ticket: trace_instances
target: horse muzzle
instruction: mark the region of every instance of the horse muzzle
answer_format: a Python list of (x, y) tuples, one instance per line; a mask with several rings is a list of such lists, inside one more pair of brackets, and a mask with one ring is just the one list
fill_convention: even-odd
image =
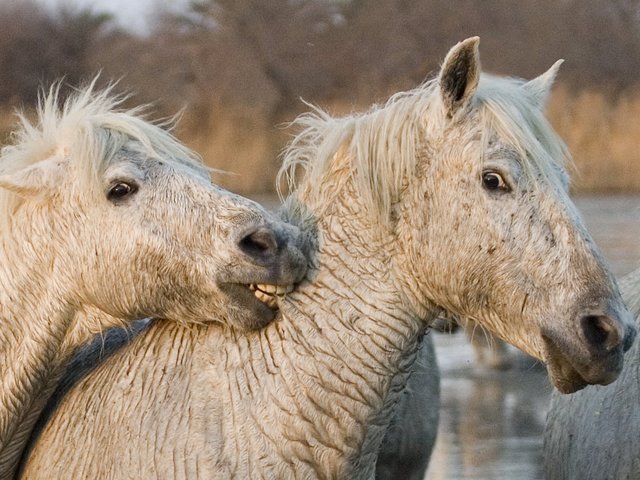
[(588, 311), (578, 316), (577, 323), (579, 335), (575, 339), (547, 330), (542, 332), (545, 354), (545, 360), (551, 380), (561, 393), (572, 393), (591, 384), (606, 385), (614, 381), (622, 370), (624, 359), (624, 354), (632, 345), (636, 335), (636, 329), (631, 320), (631, 315), (624, 309), (617, 315), (608, 312)]

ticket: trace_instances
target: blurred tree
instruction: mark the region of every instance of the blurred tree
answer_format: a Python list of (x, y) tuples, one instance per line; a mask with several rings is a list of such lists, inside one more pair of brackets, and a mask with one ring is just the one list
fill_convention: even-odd
[[(288, 1), (250, 0), (199, 0), (191, 3), (191, 9), (186, 19), (194, 28), (194, 34), (222, 43), (232, 49), (226, 56), (233, 62), (246, 62), (255, 64), (276, 91), (279, 97), (276, 107), (276, 114), (300, 96), (331, 90), (331, 75), (327, 75), (331, 70), (328, 64), (334, 52), (323, 51), (324, 40), (339, 23), (340, 17), (339, 0), (306, 0)], [(235, 88), (242, 88), (241, 84)]]
[(110, 17), (106, 15), (96, 15), (87, 10), (81, 9), (77, 10), (63, 9), (55, 16), (49, 15), (31, 0), (25, 0), (19, 3), (0, 3), (0, 103), (14, 105), (22, 102), (31, 103), (35, 101), (39, 88), (50, 83), (59, 78), (64, 77), (71, 83), (76, 83), (86, 76), (91, 46), (101, 34), (102, 30), (110, 21)]

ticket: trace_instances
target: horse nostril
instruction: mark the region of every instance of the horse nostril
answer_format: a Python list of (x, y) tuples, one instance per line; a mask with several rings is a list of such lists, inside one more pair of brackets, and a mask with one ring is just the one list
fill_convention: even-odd
[(604, 350), (609, 351), (613, 350), (620, 345), (623, 335), (619, 326), (616, 321), (606, 316), (594, 315), (587, 315), (581, 318), (581, 327), (585, 338), (592, 349), (600, 351)]
[(265, 227), (261, 227), (252, 231), (240, 239), (239, 246), (242, 251), (251, 256), (258, 256), (262, 258), (276, 254), (278, 250), (278, 242), (275, 233), (270, 229)]

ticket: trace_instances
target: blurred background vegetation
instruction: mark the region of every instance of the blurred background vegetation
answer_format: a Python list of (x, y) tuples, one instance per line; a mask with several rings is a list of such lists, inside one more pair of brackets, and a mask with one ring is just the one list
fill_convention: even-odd
[(31, 109), (37, 100), (38, 89), (64, 76), (68, 85), (79, 85), (101, 72), (101, 81), (120, 79), (117, 89), (133, 93), (131, 104), (152, 103), (155, 118), (185, 110), (176, 135), (199, 153), (209, 165), (238, 174), (215, 178), (225, 186), (245, 194), (272, 192), (279, 152), (289, 137), (282, 124), (308, 108), (299, 99), (315, 103), (336, 115), (361, 110), (399, 90), (412, 88), (433, 74), (451, 45), (469, 36), (480, 35), (482, 67), (488, 72), (531, 78), (545, 71), (557, 58), (566, 58), (548, 108), (550, 119), (569, 146), (575, 158), (574, 190), (583, 192), (640, 191), (640, 0), (292, 0), (201, 0), (189, 2), (179, 13), (158, 13), (149, 31), (142, 34), (124, 30), (108, 15), (95, 8), (64, 7), (48, 12), (32, 0), (0, 2), (0, 139), (5, 142), (14, 122), (15, 107)]

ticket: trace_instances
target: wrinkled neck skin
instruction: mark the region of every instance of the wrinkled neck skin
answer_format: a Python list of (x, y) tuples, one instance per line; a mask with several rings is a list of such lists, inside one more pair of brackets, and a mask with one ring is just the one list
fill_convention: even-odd
[[(225, 379), (230, 395), (223, 399), (222, 411), (234, 411), (232, 416), (221, 417), (220, 438), (236, 438), (235, 442), (223, 443), (224, 463), (230, 466), (219, 478), (336, 478), (373, 479), (378, 452), (392, 415), (391, 411), (404, 387), (425, 329), (440, 311), (404, 272), (407, 265), (398, 265), (398, 258), (406, 258), (395, 230), (375, 224), (351, 182), (351, 175), (329, 173), (321, 181), (322, 192), (301, 185), (295, 197), (284, 206), (284, 214), (312, 235), (311, 243), (316, 245), (308, 280), (287, 298), (281, 307), (282, 319), (249, 339), (239, 336), (231, 343), (226, 339), (224, 360), (215, 373), (215, 378)], [(272, 452), (263, 465), (258, 454), (249, 459), (237, 446), (246, 446), (249, 452)], [(350, 168), (339, 154), (334, 159), (333, 169)], [(250, 420), (235, 424), (233, 418)], [(253, 361), (257, 354), (263, 361)]]
[[(63, 275), (59, 270), (59, 259), (49, 247), (53, 243), (49, 237), (17, 233), (10, 238), (0, 239), (0, 356), (0, 478), (8, 478), (14, 470), (21, 451), (34, 423), (56, 385), (65, 366), (74, 353), (77, 346), (91, 338), (93, 332), (76, 328), (77, 319), (87, 324), (95, 316), (104, 314), (73, 306), (59, 286), (66, 285)], [(48, 237), (48, 241), (37, 241)]]
[[(341, 194), (331, 202), (331, 209), (317, 216), (318, 247), (310, 280), (288, 298), (281, 308), (284, 317), (250, 342), (239, 337), (216, 374), (216, 378), (226, 378), (231, 392), (223, 411), (232, 410), (237, 419), (251, 418), (239, 430), (230, 422), (223, 421), (222, 438), (238, 437), (237, 444), (227, 442), (223, 449), (230, 452), (228, 458), (238, 458), (237, 469), (244, 466), (240, 452), (232, 452), (236, 445), (251, 445), (250, 452), (270, 450), (278, 457), (271, 459), (273, 467), (262, 465), (249, 472), (229, 470), (228, 474), (243, 478), (308, 478), (372, 478), (379, 448), (387, 427), (391, 409), (402, 389), (418, 348), (420, 336), (428, 323), (409, 308), (404, 294), (406, 290), (394, 274), (392, 264), (396, 244), (392, 235), (374, 235), (363, 215), (364, 208), (346, 185)], [(253, 362), (255, 352), (264, 353), (264, 362)], [(315, 213), (313, 204), (305, 204), (304, 197), (300, 200)]]

